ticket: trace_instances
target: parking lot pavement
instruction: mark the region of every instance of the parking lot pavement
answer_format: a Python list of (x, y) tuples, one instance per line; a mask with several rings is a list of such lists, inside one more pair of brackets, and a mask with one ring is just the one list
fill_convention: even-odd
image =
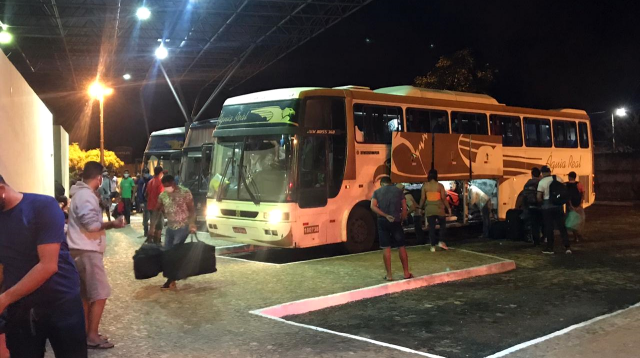
[[(540, 249), (521, 242), (476, 242), (463, 245), (466, 249), (488, 253), (514, 260), (518, 266), (517, 270), (493, 276), (474, 278), (360, 301), (288, 318), (296, 322), (363, 337), (446, 357), (484, 357), (554, 333), (574, 325), (623, 309), (640, 301), (640, 229), (637, 224), (640, 211), (636, 208), (591, 207), (587, 212), (586, 241), (573, 245), (574, 255), (557, 254), (552, 256), (541, 254)], [(599, 336), (598, 325), (588, 325), (572, 334), (591, 334), (590, 344), (581, 345), (561, 335), (548, 342), (530, 346), (526, 351), (511, 353), (518, 357), (526, 357), (540, 347), (539, 356), (567, 357), (573, 344), (576, 351), (599, 348), (598, 356), (611, 355), (607, 342), (625, 347), (637, 346), (637, 332), (631, 333), (637, 325), (637, 309), (629, 312), (635, 319)], [(622, 315), (600, 321), (599, 326), (626, 316)]]
[[(287, 324), (251, 314), (250, 311), (296, 300), (342, 292), (383, 283), (384, 271), (380, 252), (375, 252), (280, 265), (248, 261), (235, 258), (218, 257), (218, 273), (178, 281), (178, 290), (161, 291), (160, 286), (165, 282), (161, 276), (148, 280), (136, 281), (133, 276), (132, 256), (144, 239), (140, 238), (141, 228), (134, 220), (131, 226), (118, 230), (110, 230), (107, 237), (108, 246), (104, 261), (114, 293), (107, 303), (101, 329), (116, 345), (115, 349), (91, 352), (90, 357), (362, 357), (409, 357), (414, 355), (390, 348)], [(409, 249), (412, 270), (418, 275), (454, 270), (501, 261), (495, 258), (457, 250), (432, 254), (418, 247)], [(401, 273), (397, 255), (394, 250), (394, 270)], [(208, 237), (202, 237), (203, 241), (212, 242)]]

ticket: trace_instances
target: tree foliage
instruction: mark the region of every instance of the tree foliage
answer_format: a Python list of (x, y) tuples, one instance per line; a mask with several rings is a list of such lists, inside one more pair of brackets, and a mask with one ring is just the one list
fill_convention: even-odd
[[(89, 161), (93, 161), (100, 162), (100, 149), (93, 149), (86, 151), (82, 150), (77, 143), (72, 143), (69, 147), (69, 168), (71, 177), (76, 177), (79, 172), (81, 172), (85, 164)], [(123, 166), (124, 162), (120, 160), (114, 152), (109, 150), (104, 150), (105, 161), (105, 165), (109, 171), (113, 171)]]
[(477, 93), (487, 93), (495, 79), (495, 70), (489, 67), (488, 64), (484, 66), (478, 66), (470, 50), (464, 49), (447, 56), (441, 56), (439, 60), (431, 71), (424, 76), (419, 76), (414, 79), (414, 85), (419, 87)]

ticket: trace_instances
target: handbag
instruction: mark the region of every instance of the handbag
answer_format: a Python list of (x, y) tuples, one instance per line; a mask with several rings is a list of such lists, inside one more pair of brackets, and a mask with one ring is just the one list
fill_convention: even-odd
[(145, 242), (135, 253), (133, 257), (134, 267), (134, 277), (139, 280), (152, 278), (157, 276), (161, 272), (163, 271), (163, 250), (159, 245)]
[(579, 214), (575, 211), (571, 210), (567, 215), (565, 221), (565, 225), (567, 229), (571, 230), (576, 231), (580, 229), (582, 219)]
[(191, 241), (178, 244), (163, 252), (162, 262), (163, 270), (163, 276), (169, 279), (178, 280), (200, 275), (217, 272), (216, 265), (215, 246), (207, 244), (199, 240), (196, 234), (190, 235)]

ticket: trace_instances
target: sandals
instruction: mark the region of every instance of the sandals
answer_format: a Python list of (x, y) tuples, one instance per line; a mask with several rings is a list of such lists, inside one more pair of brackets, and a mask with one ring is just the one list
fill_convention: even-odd
[(87, 343), (87, 348), (90, 349), (97, 349), (95, 350), (104, 349), (110, 349), (115, 347), (115, 345), (113, 343), (106, 341), (96, 344), (91, 344)]
[(407, 279), (413, 279), (414, 277), (414, 276), (411, 272), (410, 275), (408, 277), (404, 277), (405, 281)]
[(388, 278), (385, 274), (384, 279), (384, 280), (389, 282), (394, 281), (393, 278)]

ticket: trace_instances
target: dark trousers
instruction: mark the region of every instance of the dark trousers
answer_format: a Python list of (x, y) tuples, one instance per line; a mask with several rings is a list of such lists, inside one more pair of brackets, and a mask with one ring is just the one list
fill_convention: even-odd
[(143, 224), (144, 236), (146, 237), (148, 234), (149, 224), (150, 216), (150, 212), (147, 208), (147, 204), (145, 203), (143, 203), (139, 205), (141, 205), (143, 212)]
[(423, 230), (423, 219), (422, 215), (412, 215), (414, 227), (416, 237), (419, 244), (421, 245), (426, 243), (425, 238), (425, 234)]
[(485, 204), (481, 210), (483, 226), (483, 232), (482, 236), (485, 238), (489, 238), (490, 236), (490, 227), (491, 223), (490, 218), (490, 211), (488, 205)]
[(132, 202), (131, 198), (123, 198), (124, 206), (124, 213), (125, 219), (127, 224), (130, 224), (130, 217), (132, 209)]
[(46, 341), (49, 341), (56, 357), (75, 358), (87, 358), (87, 349), (84, 312), (79, 293), (77, 296), (60, 303), (52, 305), (36, 306), (27, 305), (23, 302), (13, 303), (8, 310), (6, 337), (7, 347), (12, 358), (44, 358)]
[[(440, 242), (444, 242), (446, 229), (446, 216), (441, 216), (434, 215), (427, 217), (427, 221), (429, 229), (429, 234), (430, 242), (431, 246), (436, 246)], [(439, 237), (436, 236), (436, 221), (440, 227), (439, 230)]]
[(539, 245), (541, 236), (541, 231), (543, 226), (542, 224), (543, 222), (541, 209), (537, 208), (528, 208), (527, 211), (527, 225), (530, 229), (531, 233), (531, 237), (535, 245)]
[(564, 217), (564, 212), (562, 207), (558, 207), (554, 208), (542, 209), (544, 228), (545, 235), (547, 239), (547, 249), (554, 249), (554, 230), (557, 229), (559, 230), (563, 241), (563, 245), (568, 249), (570, 246), (567, 230), (565, 226)]

